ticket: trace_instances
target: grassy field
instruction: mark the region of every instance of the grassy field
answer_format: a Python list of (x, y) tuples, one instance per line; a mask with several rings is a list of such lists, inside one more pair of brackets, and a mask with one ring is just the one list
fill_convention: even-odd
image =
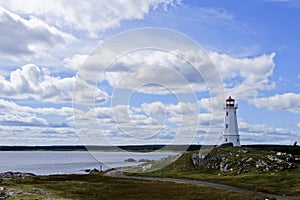
[[(221, 172), (216, 169), (209, 169), (201, 167), (194, 167), (191, 158), (192, 154), (198, 152), (189, 152), (182, 155), (178, 160), (164, 168), (156, 171), (144, 173), (126, 173), (129, 175), (147, 176), (168, 177), (181, 178), (199, 180), (211, 182), (224, 184), (247, 189), (259, 191), (272, 194), (284, 195), (300, 197), (300, 167), (298, 162), (296, 169), (283, 170), (276, 173), (264, 173), (256, 169), (252, 169), (250, 173), (236, 175), (236, 172)], [(250, 150), (251, 157), (258, 157), (262, 156), (267, 153), (264, 151)], [(229, 150), (234, 152), (233, 148)]]
[[(137, 180), (116, 178), (103, 176), (103, 174), (99, 173), (98, 174), (78, 175), (63, 175), (41, 176), (6, 178), (0, 178), (0, 187), (6, 187), (3, 193), (10, 194), (9, 200), (16, 199), (92, 199), (155, 199), (265, 199), (264, 196), (226, 191), (209, 187), (187, 184), (183, 184), (170, 182), (150, 181)], [(209, 169), (202, 167), (195, 167), (192, 162), (191, 158), (192, 154), (198, 152), (188, 152), (179, 157), (176, 161), (161, 169), (153, 172), (134, 174), (140, 176), (147, 176), (170, 177), (192, 179), (218, 183), (259, 191), (267, 193), (300, 197), (300, 169), (299, 162), (295, 164), (299, 167), (292, 169), (279, 171), (276, 173), (265, 173), (253, 167), (250, 172), (237, 175), (235, 171), (220, 172), (218, 169)], [(247, 156), (255, 157), (259, 158), (265, 156), (267, 152), (247, 149)], [(161, 163), (156, 164), (152, 163), (153, 168), (162, 167)], [(242, 149), (229, 149), (224, 150), (234, 152)], [(170, 157), (167, 159), (163, 160), (164, 164), (174, 157)], [(239, 159), (233, 152), (234, 159)]]
[(266, 199), (262, 196), (231, 192), (207, 187), (192, 185), (167, 182), (147, 181), (124, 179), (108, 177), (105, 177), (100, 174), (92, 174), (88, 175), (66, 175), (44, 176), (31, 177), (7, 179), (2, 180), (0, 186), (5, 186), (7, 191), (14, 191), (16, 196), (7, 199), (45, 199), (49, 198), (53, 199), (88, 199), (92, 200), (107, 199), (214, 199)]

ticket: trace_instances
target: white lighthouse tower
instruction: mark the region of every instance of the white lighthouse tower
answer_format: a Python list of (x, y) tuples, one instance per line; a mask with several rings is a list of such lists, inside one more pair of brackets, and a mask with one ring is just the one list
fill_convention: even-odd
[(238, 108), (237, 104), (235, 104), (235, 100), (231, 98), (231, 96), (230, 95), (228, 99), (226, 99), (226, 104), (224, 108), (225, 112), (224, 126), (223, 139), (222, 143), (233, 143), (233, 146), (240, 146), (240, 139), (238, 130), (237, 119), (236, 111)]

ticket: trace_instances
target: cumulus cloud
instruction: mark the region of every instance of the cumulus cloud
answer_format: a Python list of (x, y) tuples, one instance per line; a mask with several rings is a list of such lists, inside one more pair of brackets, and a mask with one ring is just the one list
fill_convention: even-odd
[(83, 143), (102, 145), (135, 144), (146, 144), (152, 143), (159, 140), (163, 143), (167, 143), (171, 140), (166, 138), (172, 132), (168, 126), (164, 124), (159, 123), (156, 119), (150, 116), (145, 115), (145, 113), (136, 113), (131, 110), (127, 105), (118, 105), (113, 107), (98, 108), (90, 110), (87, 112), (82, 112), (81, 115), (76, 115), (75, 123)]
[(1, 99), (0, 100), (0, 109), (2, 113), (18, 113), (18, 114), (23, 116), (40, 115), (46, 115), (67, 116), (73, 115), (73, 108), (67, 107), (56, 108), (50, 107), (38, 107), (34, 108), (29, 106), (21, 106), (17, 104), (14, 102)]
[[(103, 144), (107, 140), (114, 144), (119, 144), (123, 142), (126, 144), (152, 144), (157, 142), (165, 144), (188, 144), (196, 142), (197, 135), (202, 135), (202, 139), (200, 142), (204, 143), (205, 134), (207, 134), (209, 125), (211, 125), (215, 128), (224, 127), (217, 124), (210, 124), (211, 116), (209, 113), (198, 113), (198, 104), (180, 102), (175, 104), (169, 103), (164, 103), (159, 101), (155, 101), (150, 103), (144, 103), (137, 107), (126, 105), (117, 105), (110, 107), (98, 107), (76, 115), (75, 123), (84, 142), (86, 141), (95, 142), (92, 144)], [(217, 133), (220, 134), (220, 128)], [(94, 139), (90, 141), (91, 136)], [(215, 138), (214, 142), (216, 142), (217, 138)]]
[[(198, 143), (212, 144), (216, 144), (219, 138), (222, 134), (223, 128), (224, 111), (219, 113), (218, 120), (211, 123), (211, 113), (199, 113), (195, 116), (190, 114), (198, 106), (187, 103), (179, 103), (173, 104), (156, 101), (149, 103), (144, 103), (139, 107), (134, 107), (126, 105), (119, 105), (112, 107), (98, 107), (94, 110), (90, 110), (87, 112), (82, 112), (81, 119), (77, 117), (77, 123), (83, 142), (89, 142), (89, 144), (105, 144), (105, 141), (109, 141), (109, 144), (119, 145), (120, 144), (151, 144), (155, 143), (168, 144)], [(241, 118), (238, 120), (242, 144), (248, 144), (267, 143), (276, 144), (283, 141), (288, 144), (299, 139), (299, 134), (282, 128), (273, 128), (263, 124), (249, 124)], [(177, 136), (180, 140), (173, 141)], [(94, 119), (98, 123), (93, 123)]]
[[(202, 60), (192, 60), (202, 53), (194, 51), (180, 52), (165, 52), (157, 50), (151, 51), (140, 51), (132, 52), (122, 56), (106, 69), (99, 69), (99, 63), (97, 66), (97, 55), (90, 56), (85, 64), (85, 77), (92, 77), (92, 73), (106, 71), (102, 75), (103, 80), (106, 80), (111, 86), (116, 88), (135, 89), (145, 93), (156, 94), (182, 93), (187, 91), (202, 92), (207, 91), (211, 83), (214, 83), (217, 76), (221, 76), (224, 82), (225, 91), (239, 99), (246, 99), (257, 97), (261, 91), (274, 89), (275, 83), (271, 81), (275, 65), (274, 59), (276, 54), (274, 53), (261, 55), (254, 57), (237, 58), (227, 54), (220, 54), (216, 52), (209, 52), (209, 58), (215, 65), (209, 63), (205, 56), (200, 56)], [(196, 68), (177, 55), (184, 55), (187, 60), (197, 63), (202, 67)], [(83, 58), (75, 56), (74, 61), (79, 60)], [(168, 74), (168, 76), (162, 76), (162, 74)], [(224, 97), (219, 98), (222, 102)], [(219, 71), (212, 70), (216, 68)]]
[(54, 51), (60, 48), (64, 48), (65, 45), (70, 43), (76, 39), (74, 37), (61, 31), (54, 27), (47, 24), (43, 21), (33, 16), (31, 16), (24, 18), (14, 13), (9, 11), (2, 7), (0, 7), (0, 27), (1, 31), (0, 40), (0, 54), (11, 60), (16, 61), (21, 59), (25, 60), (29, 60), (33, 58), (37, 59), (38, 58), (49, 57), (49, 51)]
[[(66, 102), (71, 102), (73, 95), (73, 90), (76, 79), (76, 77), (65, 77), (67, 78), (54, 77), (48, 74), (43, 72), (37, 65), (31, 64), (27, 64), (16, 70), (11, 72), (9, 77), (7, 78), (0, 76), (0, 88), (1, 94), (11, 98), (22, 99), (26, 99), (31, 98), (42, 101), (46, 101), (59, 103)], [(92, 91), (96, 93), (97, 102), (105, 101), (107, 97), (105, 93), (98, 89)], [(84, 91), (78, 91), (82, 94), (82, 98), (84, 98)], [(94, 87), (87, 84), (84, 84), (88, 87)]]
[(275, 128), (269, 127), (264, 124), (250, 124), (246, 123), (243, 119), (239, 119), (239, 130), (242, 143), (243, 144), (293, 144), (294, 141), (298, 141), (300, 136), (295, 132), (286, 129), (280, 128)]
[[(102, 78), (114, 88), (134, 90), (141, 93), (152, 94), (158, 95), (175, 93), (177, 96), (188, 91), (199, 92), (207, 92), (208, 90), (205, 85), (205, 81), (212, 82), (217, 74), (212, 74), (209, 67), (214, 65), (206, 65), (206, 70), (201, 72), (207, 73), (204, 80), (198, 70), (192, 67), (184, 60), (177, 56), (176, 52), (148, 51), (137, 51), (121, 57), (107, 69)], [(141, 132), (148, 136), (149, 132), (141, 131), (137, 131), (136, 126), (138, 124), (147, 127), (152, 123), (153, 128), (147, 129), (154, 132), (161, 131), (159, 125), (164, 123), (176, 125), (184, 122), (186, 131), (191, 132), (195, 131), (188, 128), (195, 126), (192, 122), (198, 121), (198, 133), (206, 133), (209, 127), (219, 134), (223, 125), (223, 115), (224, 93), (218, 94), (213, 102), (211, 98), (202, 98), (197, 102), (196, 109), (200, 109), (206, 112), (192, 117), (188, 114), (195, 112), (194, 107), (182, 102), (176, 105), (170, 105), (160, 102), (155, 102), (142, 104), (140, 108), (132, 108), (136, 113), (131, 113), (129, 118), (127, 108), (118, 112), (117, 118), (108, 117), (106, 112), (106, 117), (99, 123), (111, 129), (118, 123), (129, 132)], [(219, 54), (215, 52), (210, 52), (209, 57), (214, 63), (223, 78), (227, 92), (240, 100), (246, 100), (255, 98), (261, 91), (272, 89), (274, 85), (270, 78), (272, 76), (275, 65), (274, 61), (275, 53), (249, 58), (236, 58), (226, 54)], [(96, 56), (90, 59), (91, 66), (86, 72), (86, 77), (98, 70), (97, 60)], [(193, 59), (198, 52), (189, 51), (182, 53), (189, 59)], [(164, 131), (169, 134), (174, 135), (174, 127), (168, 126)], [(122, 95), (118, 96), (113, 93), (114, 98), (125, 98)], [(134, 119), (133, 123), (129, 124), (130, 119)], [(194, 90), (186, 90), (189, 86)], [(180, 81), (179, 77), (186, 81)], [(123, 94), (121, 90), (116, 90)], [(116, 129), (112, 132), (117, 132)], [(161, 76), (166, 74), (168, 76)]]
[(224, 83), (228, 93), (235, 96), (239, 99), (246, 99), (256, 97), (259, 93), (259, 91), (274, 89), (275, 83), (270, 80), (270, 78), (273, 74), (273, 72), (275, 65), (274, 58), (276, 54), (272, 53), (268, 55), (264, 54), (260, 56), (249, 58), (236, 58), (231, 56), (227, 54), (220, 54), (216, 52), (212, 52), (208, 55), (220, 72), (221, 76), (223, 77)]
[(47, 107), (43, 108), (34, 108), (27, 106), (22, 106), (15, 103), (11, 101), (0, 99), (0, 145), (31, 145), (70, 144), (79, 144), (79, 140), (76, 134), (71, 122), (66, 119), (73, 115), (73, 109), (68, 107), (56, 108)]
[(17, 117), (19, 116), (5, 114), (0, 116), (0, 123), (1, 125), (12, 126), (47, 126), (49, 125), (45, 119), (36, 117), (37, 116), (32, 116), (24, 118), (22, 117)]
[(22, 2), (15, 0), (1, 2), (0, 5), (1, 5), (20, 14), (32, 15), (42, 19), (48, 23), (53, 25), (62, 29), (74, 29), (78, 31), (86, 31), (90, 37), (97, 38), (99, 33), (120, 26), (121, 21), (128, 20), (140, 20), (152, 10), (154, 10), (160, 7), (166, 9), (170, 6), (178, 5), (181, 1), (169, 0), (161, 0), (137, 1), (133, 0), (125, 1), (101, 1), (97, 0), (87, 1), (80, 0), (75, 3), (71, 0), (46, 0), (42, 2), (37, 2), (33, 0), (29, 0), (25, 2)]
[[(191, 93), (208, 90), (206, 84), (209, 83), (213, 84), (217, 81), (214, 81), (218, 75), (210, 76), (211, 71), (215, 71), (214, 65), (208, 61), (206, 55), (198, 56), (204, 53), (200, 51), (168, 52), (157, 50), (141, 50), (139, 51), (131, 52), (118, 58), (116, 61), (105, 67), (101, 64), (112, 61), (100, 59), (97, 54), (91, 55), (88, 57), (80, 72), (80, 77), (92, 81), (100, 76), (102, 81), (107, 81), (113, 88), (135, 90), (139, 92), (151, 94), (168, 94), (172, 93), (176, 94), (181, 93)], [(196, 69), (190, 62), (191, 60), (199, 65)], [(183, 59), (182, 56), (183, 54), (187, 60)], [(222, 83), (218, 84), (222, 86)]]
[[(108, 144), (103, 141), (108, 139), (112, 145), (129, 144), (151, 144), (155, 143), (170, 144), (175, 137), (180, 137), (176, 144), (203, 142), (210, 142), (214, 144), (221, 135), (224, 113), (220, 113), (218, 124), (210, 124), (211, 113), (198, 113), (195, 118), (190, 113), (197, 111), (197, 105), (189, 103), (179, 103), (173, 104), (157, 101), (149, 103), (144, 103), (139, 107), (134, 107), (126, 105), (118, 105), (111, 107), (102, 107), (90, 108), (88, 112), (77, 111), (82, 113), (75, 123), (78, 125), (80, 135), (84, 144)], [(27, 137), (34, 141), (44, 144), (70, 142), (71, 145), (78, 139), (73, 128), (71, 128), (73, 119), (72, 112), (72, 108), (64, 107), (59, 109), (49, 108), (31, 108), (27, 106), (21, 106), (6, 100), (0, 100), (0, 107), (1, 113), (0, 120), (1, 139), (5, 135), (11, 139), (10, 144), (15, 140), (18, 141), (15, 137), (22, 138)], [(247, 124), (243, 119), (239, 119), (239, 124), (241, 139), (244, 144), (261, 143), (270, 143), (277, 144), (279, 140), (288, 143), (299, 139), (296, 133), (280, 128), (271, 128), (263, 124)], [(52, 124), (45, 119), (48, 114), (55, 118), (58, 116), (65, 117), (61, 124)], [(214, 134), (214, 140), (206, 141), (204, 136), (208, 134)], [(213, 127), (208, 133), (209, 125)], [(181, 126), (184, 118), (184, 127), (179, 127)], [(194, 128), (196, 122), (197, 129)], [(177, 131), (181, 128), (182, 132)]]
[[(54, 108), (48, 107), (38, 107), (34, 108), (27, 106), (22, 106), (15, 103), (11, 101), (0, 99), (0, 125), (7, 126), (26, 126), (47, 127), (58, 128), (65, 127), (69, 127), (70, 121), (66, 120), (69, 117), (73, 115), (74, 109), (69, 107)], [(53, 120), (47, 120), (52, 118), (56, 118), (55, 119), (59, 118), (64, 120), (57, 121)]]
[[(255, 98), (261, 91), (273, 89), (274, 84), (271, 79), (275, 65), (274, 58), (276, 53), (264, 54), (259, 56), (246, 58), (236, 58), (226, 54), (221, 54), (214, 52), (210, 52), (209, 56), (211, 60), (215, 65), (220, 74), (212, 73), (214, 66), (210, 64), (205, 64), (205, 59), (195, 62), (204, 62), (199, 66), (204, 66), (201, 70), (194, 67), (184, 60), (177, 56), (179, 52), (165, 52), (151, 50), (153, 51), (142, 51), (132, 52), (121, 57), (106, 69), (102, 76), (103, 80), (106, 80), (113, 88), (117, 88), (135, 90), (142, 93), (153, 94), (179, 94), (187, 92), (205, 92), (209, 90), (204, 83), (209, 83), (214, 82), (216, 76), (222, 75), (226, 92), (240, 100), (246, 100)], [(203, 98), (199, 101), (199, 105), (204, 109), (208, 111), (217, 113), (217, 107), (221, 110), (225, 98), (223, 92), (213, 98), (217, 99), (213, 103), (211, 98)], [(84, 75), (87, 77), (93, 77), (91, 74), (105, 69), (98, 69), (97, 60), (97, 56), (88, 58), (91, 64)], [(191, 60), (195, 58), (197, 54), (202, 52), (188, 51), (190, 52), (181, 52), (186, 58)], [(162, 76), (162, 74), (167, 74), (167, 76)], [(215, 120), (220, 121), (220, 119)]]
[(65, 127), (57, 128), (59, 127), (37, 126), (24, 126), (16, 125), (12, 126), (0, 125), (0, 133), (1, 131), (0, 137), (1, 141), (0, 142), (1, 145), (55, 145), (60, 145), (58, 144), (67, 145), (77, 145), (81, 143), (73, 128)]
[(89, 55), (79, 55), (78, 54), (74, 55), (75, 56), (65, 58), (62, 63), (64, 67), (71, 69), (77, 71), (75, 70), (79, 70), (79, 69), (84, 63), (88, 56)]
[(252, 100), (252, 102), (255, 106), (260, 107), (264, 107), (269, 109), (270, 110), (283, 110), (295, 113), (300, 113), (300, 94), (294, 93), (285, 93), (283, 94), (277, 94), (273, 96), (267, 97), (259, 98)]
[(33, 107), (20, 105), (10, 100), (0, 99), (0, 144), (5, 145), (37, 145), (77, 144), (81, 144), (78, 136), (76, 133), (75, 125), (73, 119), (73, 112), (77, 111), (71, 107), (63, 107), (57, 108), (49, 107), (45, 107), (46, 104), (41, 107)]
[[(84, 42), (100, 37), (106, 31), (120, 26), (123, 21), (141, 20), (150, 12), (156, 9), (167, 9), (171, 6), (178, 5), (180, 1), (171, 0), (127, 1), (102, 1), (94, 0), (88, 1), (52, 0), (37, 1), (33, 0), (23, 1), (11, 0), (0, 2), (0, 27), (1, 31), (0, 40), (0, 51), (1, 59), (20, 60), (37, 60), (41, 58), (55, 57), (57, 50), (61, 51), (68, 45), (79, 45), (72, 43), (83, 37)], [(86, 110), (75, 110), (80, 114), (79, 125), (85, 124), (79, 131), (85, 133), (91, 142), (99, 140), (99, 123), (105, 136), (109, 137), (116, 144), (139, 144), (144, 141), (150, 143), (167, 143), (175, 137), (179, 126), (185, 135), (180, 138), (182, 143), (192, 140), (195, 132), (202, 137), (208, 130), (209, 125), (217, 132), (223, 125), (223, 113), (222, 108), (224, 97), (221, 93), (213, 103), (210, 98), (203, 98), (195, 102), (164, 103), (159, 101), (144, 103), (138, 107), (127, 105), (118, 104), (111, 107), (98, 107), (93, 110), (94, 104)], [(213, 65), (206, 60), (192, 60), (197, 59), (196, 55), (203, 53), (191, 50), (186, 52), (176, 52), (175, 48), (173, 52), (153, 51), (133, 52), (121, 57), (107, 69), (102, 78), (105, 83), (117, 89), (132, 90), (148, 94), (166, 94), (191, 92), (208, 92), (205, 82), (214, 83), (215, 77), (220, 75), (212, 70)], [(215, 52), (209, 52), (209, 58), (215, 65), (223, 78), (225, 90), (239, 100), (255, 99), (252, 103), (258, 107), (265, 107), (271, 110), (285, 110), (296, 113), (300, 113), (299, 94), (292, 93), (280, 94), (269, 97), (258, 98), (260, 91), (274, 89), (275, 85), (270, 78), (273, 74), (275, 53), (265, 54), (259, 56), (238, 58), (227, 54), (222, 54)], [(76, 81), (78, 85), (75, 98), (84, 99), (80, 102), (91, 103), (90, 97), (99, 104), (110, 98), (105, 92), (79, 77), (66, 77), (52, 76), (39, 66), (32, 64), (28, 64), (0, 77), (0, 93), (7, 98), (18, 99), (31, 99), (44, 102), (59, 103), (71, 102), (73, 95), (73, 88)], [(78, 141), (74, 134), (74, 129), (68, 126), (72, 125), (73, 115), (73, 109), (68, 107), (54, 108), (33, 108), (29, 106), (21, 106), (10, 101), (0, 99), (0, 123), (1, 141), (6, 141), (8, 145), (10, 140), (34, 141), (42, 145), (47, 141), (73, 144), (72, 139)], [(250, 124), (240, 121), (241, 135), (245, 142), (255, 143), (267, 140), (273, 142), (285, 140), (290, 136), (297, 137), (295, 133), (282, 129), (271, 128), (261, 124)], [(205, 21), (214, 18), (216, 24), (225, 21), (227, 29), (235, 17), (221, 9), (217, 10), (202, 8), (203, 14), (201, 20)], [(87, 58), (86, 51), (68, 52), (70, 57), (58, 62), (65, 67), (77, 71)], [(187, 58), (206, 68), (196, 69), (183, 59), (175, 55), (182, 54)], [(99, 70), (97, 64), (83, 75), (94, 78)], [(219, 107), (214, 124), (210, 124), (213, 110)], [(48, 119), (53, 118), (63, 122), (53, 123)], [(198, 113), (200, 107), (206, 113)], [(96, 125), (90, 121), (94, 119), (97, 121)], [(65, 57), (60, 55), (58, 59)], [(125, 130), (125, 134), (119, 130)]]

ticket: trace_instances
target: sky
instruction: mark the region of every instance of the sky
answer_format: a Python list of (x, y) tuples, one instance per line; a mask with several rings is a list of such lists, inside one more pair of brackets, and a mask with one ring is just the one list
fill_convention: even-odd
[[(156, 144), (220, 144), (222, 136), (225, 100), (230, 94), (238, 103), (238, 122), (241, 144), (282, 144), (291, 145), (296, 141), (300, 142), (300, 12), (300, 2), (296, 0), (254, 0), (241, 3), (231, 0), (215, 0), (187, 1), (183, 0), (111, 1), (98, 0), (82, 1), (60, 0), (28, 1), (7, 0), (0, 3), (0, 145), (84, 145), (88, 144), (103, 145)], [(145, 43), (151, 48), (136, 48)], [(126, 47), (129, 51), (121, 53)]]

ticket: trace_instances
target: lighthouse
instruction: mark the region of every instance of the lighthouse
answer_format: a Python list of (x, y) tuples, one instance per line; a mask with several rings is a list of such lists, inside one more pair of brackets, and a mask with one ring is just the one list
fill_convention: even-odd
[(240, 139), (238, 129), (237, 118), (236, 111), (238, 108), (237, 104), (236, 104), (234, 99), (233, 99), (230, 95), (228, 99), (226, 99), (226, 103), (224, 108), (225, 112), (224, 126), (223, 139), (222, 143), (233, 143), (233, 146), (240, 146)]

